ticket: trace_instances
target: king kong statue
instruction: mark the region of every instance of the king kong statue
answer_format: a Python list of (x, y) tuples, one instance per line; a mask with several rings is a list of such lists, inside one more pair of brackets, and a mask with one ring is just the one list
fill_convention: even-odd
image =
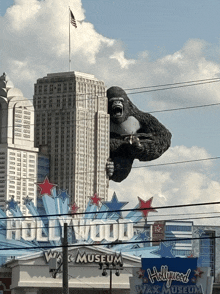
[(107, 90), (108, 106), (108, 112), (110, 116), (110, 157), (107, 163), (107, 173), (110, 179), (116, 182), (121, 182), (127, 177), (131, 170), (134, 159), (137, 159), (141, 161), (150, 161), (158, 158), (170, 147), (172, 134), (152, 115), (141, 111), (131, 102), (126, 93), (122, 88), (114, 86)]

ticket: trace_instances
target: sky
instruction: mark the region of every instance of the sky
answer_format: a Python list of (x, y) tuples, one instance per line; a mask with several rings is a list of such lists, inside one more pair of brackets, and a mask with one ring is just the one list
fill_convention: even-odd
[[(220, 105), (193, 108), (189, 107), (220, 103), (220, 82), (215, 82), (171, 89), (151, 88), (142, 90), (156, 89), (157, 91), (138, 93), (134, 88), (146, 87), (220, 78), (220, 43), (219, 18), (220, 4), (218, 0), (206, 1), (202, 0), (186, 1), (166, 0), (140, 0), (136, 1), (124, 0), (41, 0), (0, 0), (0, 75), (5, 71), (16, 87), (20, 89), (26, 98), (33, 99), (33, 86), (37, 79), (47, 75), (47, 73), (68, 71), (69, 67), (68, 59), (69, 23), (68, 9), (69, 5), (77, 21), (77, 30), (71, 25), (71, 70), (93, 74), (105, 82), (107, 88), (114, 85), (127, 89), (128, 96), (140, 110), (151, 113), (172, 132), (172, 144), (169, 150), (157, 160), (142, 163), (135, 161), (132, 171), (126, 180), (120, 183), (110, 182), (109, 198), (115, 191), (120, 201), (129, 201), (129, 207), (134, 207), (138, 202), (138, 196), (146, 201), (153, 196), (153, 207), (219, 201), (220, 197), (220, 159), (193, 161), (196, 160), (220, 157), (219, 121), (220, 113)], [(175, 217), (176, 219), (200, 217), (199, 213), (209, 213), (213, 216), (220, 212), (220, 205), (205, 206), (177, 209), (165, 209), (149, 214), (149, 220), (163, 219), (165, 215), (173, 219), (173, 214), (184, 214)], [(209, 224), (220, 225), (220, 217), (215, 219), (198, 219), (193, 222), (202, 225)], [(171, 163), (186, 161), (189, 163), (172, 164)]]

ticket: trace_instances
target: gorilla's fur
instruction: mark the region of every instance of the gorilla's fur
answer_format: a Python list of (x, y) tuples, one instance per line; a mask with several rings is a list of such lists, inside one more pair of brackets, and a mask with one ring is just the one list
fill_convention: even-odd
[(117, 182), (121, 182), (127, 177), (131, 170), (134, 159), (138, 159), (141, 161), (150, 161), (159, 157), (170, 147), (171, 141), (171, 133), (153, 116), (151, 114), (140, 111), (129, 99), (124, 90), (118, 87), (112, 87), (107, 90), (108, 106), (108, 112), (110, 115), (110, 160), (107, 165), (107, 172), (110, 179)]

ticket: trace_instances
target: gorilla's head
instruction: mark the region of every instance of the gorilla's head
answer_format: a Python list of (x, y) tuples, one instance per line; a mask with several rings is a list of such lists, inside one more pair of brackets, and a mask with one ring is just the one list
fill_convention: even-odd
[(128, 103), (129, 99), (128, 99), (127, 95), (123, 89), (119, 87), (113, 86), (107, 90), (108, 106), (108, 113), (110, 114), (110, 118), (114, 123), (119, 124), (126, 120), (129, 115), (128, 112)]

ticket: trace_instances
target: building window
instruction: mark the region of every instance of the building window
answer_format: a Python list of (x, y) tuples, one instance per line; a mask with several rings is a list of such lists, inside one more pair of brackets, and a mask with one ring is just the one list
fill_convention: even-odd
[(178, 225), (180, 226), (176, 225), (166, 225), (166, 231), (187, 231), (191, 232), (192, 230), (192, 226), (184, 226)]
[(57, 87), (57, 92), (60, 93), (61, 93), (61, 84), (58, 84)]
[(213, 231), (206, 231), (208, 232), (204, 232), (200, 237), (205, 239), (200, 239), (199, 250), (198, 267), (210, 267), (211, 269), (211, 275), (214, 276), (215, 276), (215, 232)]

